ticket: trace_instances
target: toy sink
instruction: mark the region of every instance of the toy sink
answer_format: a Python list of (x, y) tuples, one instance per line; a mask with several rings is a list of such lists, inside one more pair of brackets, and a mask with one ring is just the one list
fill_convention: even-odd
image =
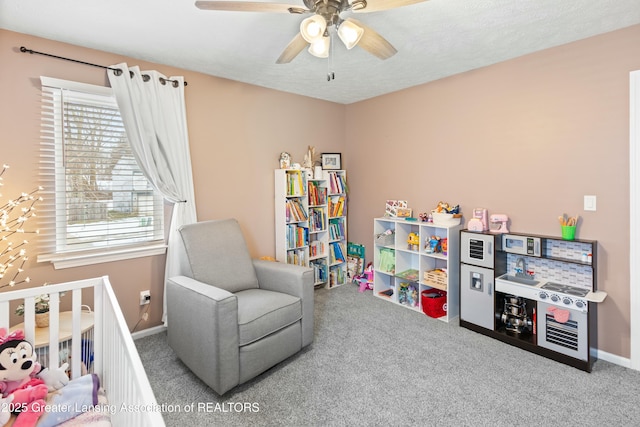
[(496, 278), (496, 282), (498, 281), (502, 281), (520, 284), (530, 286), (534, 286), (539, 285), (540, 281), (533, 279), (524, 278), (513, 275), (507, 273), (500, 276)]

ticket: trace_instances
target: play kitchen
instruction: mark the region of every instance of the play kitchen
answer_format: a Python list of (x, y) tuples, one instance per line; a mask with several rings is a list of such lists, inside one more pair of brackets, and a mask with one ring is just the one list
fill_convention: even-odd
[(492, 230), (472, 231), (467, 229), (460, 232), (460, 325), (464, 327), (577, 368), (590, 372), (594, 361), (590, 353), (590, 348), (596, 348), (596, 306), (606, 298), (606, 293), (596, 290), (596, 259), (597, 241), (579, 240), (565, 238), (514, 233), (503, 233)]

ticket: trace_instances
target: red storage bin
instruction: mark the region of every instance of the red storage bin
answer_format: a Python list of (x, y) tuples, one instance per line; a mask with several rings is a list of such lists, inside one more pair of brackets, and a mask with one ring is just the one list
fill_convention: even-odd
[(438, 318), (447, 315), (447, 293), (448, 292), (433, 288), (431, 289), (423, 290), (421, 293), (422, 310), (426, 315), (434, 318)]

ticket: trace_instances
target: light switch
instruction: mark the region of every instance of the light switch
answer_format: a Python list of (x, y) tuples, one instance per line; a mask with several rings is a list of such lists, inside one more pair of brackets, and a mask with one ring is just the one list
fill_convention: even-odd
[(584, 210), (587, 211), (596, 211), (596, 196), (594, 195), (585, 195), (584, 198)]

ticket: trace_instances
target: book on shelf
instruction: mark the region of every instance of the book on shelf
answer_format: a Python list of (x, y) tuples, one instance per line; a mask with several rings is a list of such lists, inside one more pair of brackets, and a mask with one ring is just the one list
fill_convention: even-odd
[(379, 264), (378, 269), (383, 272), (394, 274), (395, 270), (395, 250), (390, 248), (383, 247), (379, 249)]
[(287, 249), (293, 249), (303, 247), (308, 244), (308, 229), (305, 227), (299, 226), (296, 224), (288, 224), (287, 227), (287, 234), (286, 238), (287, 244)]
[(345, 234), (344, 226), (344, 222), (340, 220), (335, 220), (331, 219), (329, 225), (329, 236), (330, 240), (341, 240), (344, 238)]
[(343, 174), (338, 172), (329, 172), (329, 182), (330, 192), (334, 194), (346, 193), (346, 182)]
[(314, 283), (318, 284), (319, 283), (325, 283), (327, 280), (327, 269), (326, 265), (323, 260), (321, 261), (312, 261), (310, 265), (314, 271)]
[(305, 249), (298, 249), (296, 250), (292, 250), (287, 253), (287, 264), (293, 264), (303, 266), (307, 266), (307, 257)]
[(315, 257), (321, 256), (324, 255), (325, 251), (325, 247), (323, 242), (319, 240), (315, 240), (311, 242), (309, 246), (310, 256)]
[(323, 208), (315, 207), (310, 209), (309, 225), (310, 231), (314, 232), (321, 231), (325, 230), (325, 225), (326, 221), (325, 212)]
[(308, 217), (306, 212), (301, 203), (298, 199), (286, 199), (286, 210), (287, 222), (298, 222), (307, 221)]
[(316, 206), (325, 205), (327, 202), (327, 188), (319, 186), (317, 182), (313, 181), (309, 181), (308, 186), (308, 198), (310, 206)]
[(409, 269), (402, 272), (396, 274), (396, 276), (406, 279), (410, 281), (418, 281), (419, 277), (419, 271), (416, 269)]
[(334, 263), (338, 263), (345, 262), (346, 260), (345, 253), (342, 242), (334, 242), (330, 244), (331, 260), (332, 264)]
[(291, 196), (301, 196), (305, 195), (305, 179), (303, 175), (301, 170), (292, 170), (287, 172), (287, 194)]
[(336, 198), (329, 198), (329, 217), (336, 217), (343, 216), (344, 212), (345, 200), (345, 196), (340, 196)]
[(329, 287), (332, 287), (346, 283), (345, 282), (345, 274), (343, 269), (339, 268), (332, 268), (330, 269), (329, 280)]

